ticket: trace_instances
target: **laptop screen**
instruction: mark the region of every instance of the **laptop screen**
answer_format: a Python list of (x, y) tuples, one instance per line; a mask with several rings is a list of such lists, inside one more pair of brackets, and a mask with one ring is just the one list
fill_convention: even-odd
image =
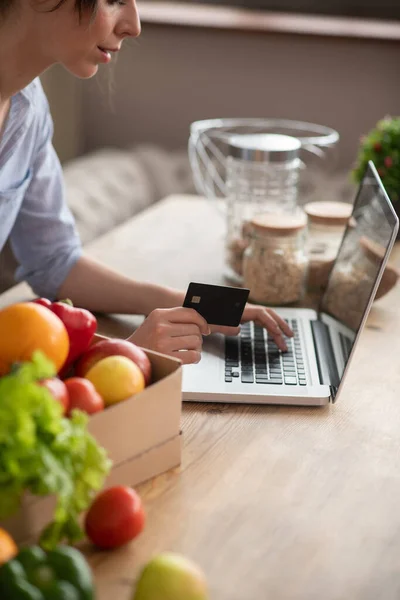
[[(327, 288), (320, 305), (320, 312), (329, 314), (357, 335), (373, 294), (381, 266), (385, 259), (387, 250), (392, 244), (393, 239), (397, 231), (398, 220), (373, 164), (370, 162), (358, 191), (354, 205), (352, 217), (346, 229), (335, 263), (331, 272)], [(352, 335), (353, 342), (357, 337)]]

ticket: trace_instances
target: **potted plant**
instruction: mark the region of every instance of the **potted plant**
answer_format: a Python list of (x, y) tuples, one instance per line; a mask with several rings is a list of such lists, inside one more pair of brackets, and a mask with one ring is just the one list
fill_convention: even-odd
[(400, 215), (400, 117), (392, 117), (388, 116), (377, 122), (376, 126), (365, 136), (361, 138), (356, 165), (353, 171), (353, 176), (356, 182), (360, 182), (367, 166), (368, 161), (372, 160), (375, 165), (382, 180), (384, 186), (392, 202), (397, 214)]

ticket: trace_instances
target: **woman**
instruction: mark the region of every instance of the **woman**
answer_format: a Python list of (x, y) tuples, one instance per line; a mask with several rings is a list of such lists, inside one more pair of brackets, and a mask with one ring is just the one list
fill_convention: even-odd
[[(83, 253), (72, 216), (65, 202), (61, 168), (52, 144), (53, 127), (46, 98), (37, 77), (54, 63), (60, 63), (78, 78), (89, 78), (96, 74), (99, 63), (109, 63), (112, 52), (118, 52), (125, 38), (139, 36), (140, 23), (135, 0), (0, 0), (0, 251), (8, 238), (19, 265), (16, 274), (17, 279), (27, 281), (36, 294), (52, 298), (71, 298), (75, 305), (83, 306), (94, 312), (136, 314), (148, 316), (129, 339), (139, 345), (178, 357), (185, 363), (197, 362), (201, 359), (202, 337), (210, 332), (207, 323), (196, 311), (182, 307), (184, 292), (129, 279), (92, 260)], [(248, 304), (244, 312), (243, 321), (255, 320), (269, 330), (281, 348), (285, 349), (283, 333), (292, 335), (284, 320), (271, 310)], [(237, 334), (237, 328), (212, 328), (227, 334)]]

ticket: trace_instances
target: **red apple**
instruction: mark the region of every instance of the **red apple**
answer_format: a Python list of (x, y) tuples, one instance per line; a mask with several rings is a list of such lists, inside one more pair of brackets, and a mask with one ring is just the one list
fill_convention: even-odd
[(117, 355), (126, 357), (134, 362), (141, 370), (145, 379), (146, 387), (151, 381), (151, 364), (149, 359), (143, 350), (131, 342), (120, 339), (104, 339), (96, 343), (80, 357), (75, 367), (75, 374), (80, 377), (85, 377), (86, 373), (99, 361), (104, 358)]

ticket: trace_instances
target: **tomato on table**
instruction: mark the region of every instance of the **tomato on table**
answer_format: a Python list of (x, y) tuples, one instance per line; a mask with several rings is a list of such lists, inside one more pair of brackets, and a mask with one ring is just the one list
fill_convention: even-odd
[(115, 486), (100, 493), (94, 500), (86, 516), (85, 523), (85, 530), (88, 537), (94, 544), (100, 548), (107, 549), (115, 548), (123, 545), (130, 541), (139, 535), (144, 528), (145, 522), (145, 512), (140, 497), (134, 489), (123, 486)]

